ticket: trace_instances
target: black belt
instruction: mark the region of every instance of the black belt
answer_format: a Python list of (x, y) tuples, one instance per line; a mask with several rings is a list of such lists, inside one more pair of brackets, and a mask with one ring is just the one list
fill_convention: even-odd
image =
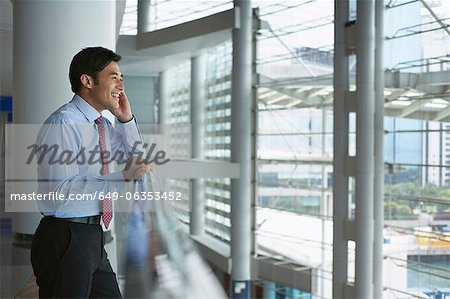
[(52, 216), (43, 216), (46, 218), (52, 218), (66, 221), (78, 223), (89, 224), (100, 224), (101, 216), (99, 215), (95, 215), (97, 216), (78, 217), (62, 218), (60, 218)]

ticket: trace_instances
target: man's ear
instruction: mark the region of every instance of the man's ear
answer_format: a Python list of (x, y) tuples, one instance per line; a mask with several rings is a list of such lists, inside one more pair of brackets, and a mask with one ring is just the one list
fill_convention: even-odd
[(90, 89), (94, 85), (94, 81), (92, 77), (86, 74), (82, 74), (80, 78), (82, 84), (85, 88)]

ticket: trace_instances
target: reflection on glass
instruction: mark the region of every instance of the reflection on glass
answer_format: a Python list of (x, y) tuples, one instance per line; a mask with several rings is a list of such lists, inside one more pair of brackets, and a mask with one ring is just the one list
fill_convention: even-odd
[[(202, 299), (217, 298), (226, 298), (225, 294), (213, 273), (201, 258), (191, 239), (181, 230), (176, 218), (174, 210), (168, 200), (146, 200), (142, 198), (132, 202), (132, 209), (128, 226), (126, 286), (125, 297), (130, 298), (198, 298)], [(154, 175), (147, 175), (148, 179), (142, 180), (135, 183), (135, 194), (142, 194), (139, 192), (164, 192), (164, 188)]]

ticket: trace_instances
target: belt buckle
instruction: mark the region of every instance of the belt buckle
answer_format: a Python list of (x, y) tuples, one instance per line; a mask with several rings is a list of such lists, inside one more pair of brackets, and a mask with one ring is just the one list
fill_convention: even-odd
[(88, 216), (87, 219), (87, 224), (99, 224), (100, 222), (100, 217), (97, 215), (93, 216)]

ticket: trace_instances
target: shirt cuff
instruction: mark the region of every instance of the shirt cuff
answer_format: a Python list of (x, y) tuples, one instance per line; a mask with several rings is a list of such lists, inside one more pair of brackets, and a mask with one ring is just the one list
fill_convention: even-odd
[(133, 121), (134, 119), (135, 121), (135, 117), (136, 116), (132, 115), (132, 118), (129, 120), (125, 122), (120, 121), (117, 117), (118, 122), (122, 124), (126, 124)]

